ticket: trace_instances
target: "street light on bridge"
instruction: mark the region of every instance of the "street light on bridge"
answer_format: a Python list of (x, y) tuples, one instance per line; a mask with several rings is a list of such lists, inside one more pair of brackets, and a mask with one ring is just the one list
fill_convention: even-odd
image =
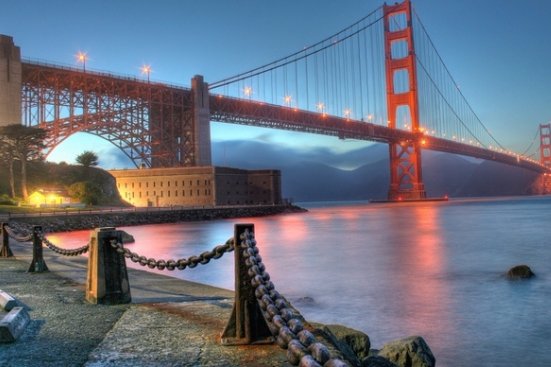
[(82, 63), (83, 65), (83, 71), (86, 72), (86, 61), (88, 58), (87, 54), (86, 52), (78, 51), (78, 52), (75, 57), (76, 57), (77, 62)]
[(151, 65), (147, 65), (143, 64), (141, 68), (141, 73), (147, 75), (147, 82), (150, 83), (150, 74), (152, 70), (151, 67)]

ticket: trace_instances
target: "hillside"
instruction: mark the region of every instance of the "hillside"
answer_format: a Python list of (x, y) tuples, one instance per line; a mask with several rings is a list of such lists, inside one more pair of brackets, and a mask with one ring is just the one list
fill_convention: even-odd
[[(101, 205), (119, 205), (123, 204), (118, 194), (115, 184), (115, 179), (106, 171), (95, 167), (86, 168), (82, 166), (70, 165), (63, 163), (58, 164), (49, 162), (33, 162), (28, 165), (28, 189), (29, 193), (41, 188), (67, 188), (72, 184), (77, 182), (88, 181), (93, 183), (100, 188), (102, 200), (98, 203)], [(7, 173), (0, 175), (0, 195), (10, 193), (8, 177)], [(17, 194), (20, 195), (19, 168), (16, 167), (15, 172), (16, 180), (15, 184)], [(7, 172), (7, 167), (0, 167), (3, 172)]]

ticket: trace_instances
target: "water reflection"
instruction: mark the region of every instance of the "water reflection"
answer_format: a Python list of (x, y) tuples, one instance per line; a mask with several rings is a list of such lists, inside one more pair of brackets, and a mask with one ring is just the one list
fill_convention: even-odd
[[(374, 346), (379, 347), (389, 340), (415, 334), (424, 335), (436, 356), (439, 366), (485, 365), (551, 366), (551, 355), (547, 344), (551, 337), (551, 312), (547, 304), (551, 296), (551, 257), (547, 227), (551, 220), (551, 198), (525, 199), (452, 201), (447, 203), (425, 203), (401, 205), (381, 205), (359, 204), (312, 208), (309, 213), (234, 220), (155, 225), (123, 228), (136, 237), (136, 243), (127, 246), (144, 256), (167, 259), (185, 258), (198, 254), (226, 241), (233, 233), (233, 225), (237, 222), (254, 224), (260, 253), (278, 290), (292, 301), (308, 319), (347, 325), (367, 332)], [(165, 274), (231, 289), (233, 285), (233, 257), (227, 255), (209, 264)], [(501, 275), (510, 265), (527, 262), (536, 270), (537, 278), (532, 282), (510, 284)], [(67, 248), (79, 247), (88, 240), (88, 231), (48, 235), (52, 242)], [(131, 267), (143, 268), (128, 261)]]

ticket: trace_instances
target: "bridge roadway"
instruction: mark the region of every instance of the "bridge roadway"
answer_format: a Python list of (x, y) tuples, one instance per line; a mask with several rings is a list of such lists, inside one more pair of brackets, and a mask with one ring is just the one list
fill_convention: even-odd
[[(211, 121), (230, 123), (333, 136), (343, 139), (353, 139), (397, 144), (423, 140), (422, 148), (499, 162), (541, 173), (550, 172), (547, 168), (535, 161), (509, 154), (450, 140), (356, 120), (343, 118), (320, 113), (216, 94), (210, 94), (209, 100)], [(161, 101), (169, 99), (172, 106), (190, 106), (192, 95), (190, 88), (152, 82), (145, 82), (135, 78), (127, 78), (107, 73), (85, 72), (73, 68), (42, 64), (29, 61), (22, 62), (23, 80), (29, 82), (32, 76), (40, 75), (39, 79), (31, 82), (46, 88), (74, 88), (75, 75), (83, 86), (94, 86), (93, 92), (96, 98), (107, 85), (110, 89), (104, 92), (111, 98), (120, 99), (126, 98), (134, 99), (156, 96)], [(103, 122), (114, 112), (99, 108), (85, 118), (76, 115), (38, 125), (54, 133), (63, 131), (61, 141), (73, 132), (91, 130), (97, 132), (102, 130), (98, 121), (92, 121), (95, 117)], [(68, 85), (60, 85), (60, 80)], [(39, 69), (40, 73), (32, 72)]]
[(375, 124), (302, 110), (259, 102), (217, 95), (210, 95), (210, 102), (211, 120), (215, 121), (279, 129), (334, 136), (344, 139), (348, 138), (386, 143), (404, 143), (417, 140), (426, 142), (421, 147), (425, 149), (457, 154), (504, 163), (510, 165), (516, 166), (540, 173), (548, 172), (548, 170), (538, 162), (527, 160), (521, 157), (455, 141), (388, 127)]

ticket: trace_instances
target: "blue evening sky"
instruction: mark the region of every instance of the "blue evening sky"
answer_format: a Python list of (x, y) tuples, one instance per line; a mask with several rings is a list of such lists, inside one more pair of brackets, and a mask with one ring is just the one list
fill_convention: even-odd
[[(87, 68), (140, 77), (140, 65), (149, 63), (153, 70), (150, 79), (188, 86), (193, 75), (202, 74), (207, 82), (213, 82), (274, 60), (318, 41), (345, 27), (382, 4), (381, 0), (287, 0), (273, 1), (251, 0), (160, 0), (156, 1), (130, 0), (63, 1), (59, 0), (3, 0), (0, 15), (0, 34), (13, 36), (16, 44), (21, 47), (23, 57), (76, 66), (74, 55), (80, 50), (88, 52)], [(523, 151), (532, 140), (538, 124), (551, 120), (551, 41), (551, 0), (414, 0), (413, 5), (462, 91), (481, 119), (502, 144), (517, 151)], [(297, 149), (327, 148), (337, 153), (364, 146), (369, 143), (224, 124), (212, 123), (212, 140), (257, 139)], [(103, 152), (108, 150), (103, 141), (88, 134), (81, 134), (60, 145), (50, 156), (51, 160), (72, 162), (74, 157), (86, 149)], [(110, 169), (109, 162), (102, 160), (103, 165)]]

